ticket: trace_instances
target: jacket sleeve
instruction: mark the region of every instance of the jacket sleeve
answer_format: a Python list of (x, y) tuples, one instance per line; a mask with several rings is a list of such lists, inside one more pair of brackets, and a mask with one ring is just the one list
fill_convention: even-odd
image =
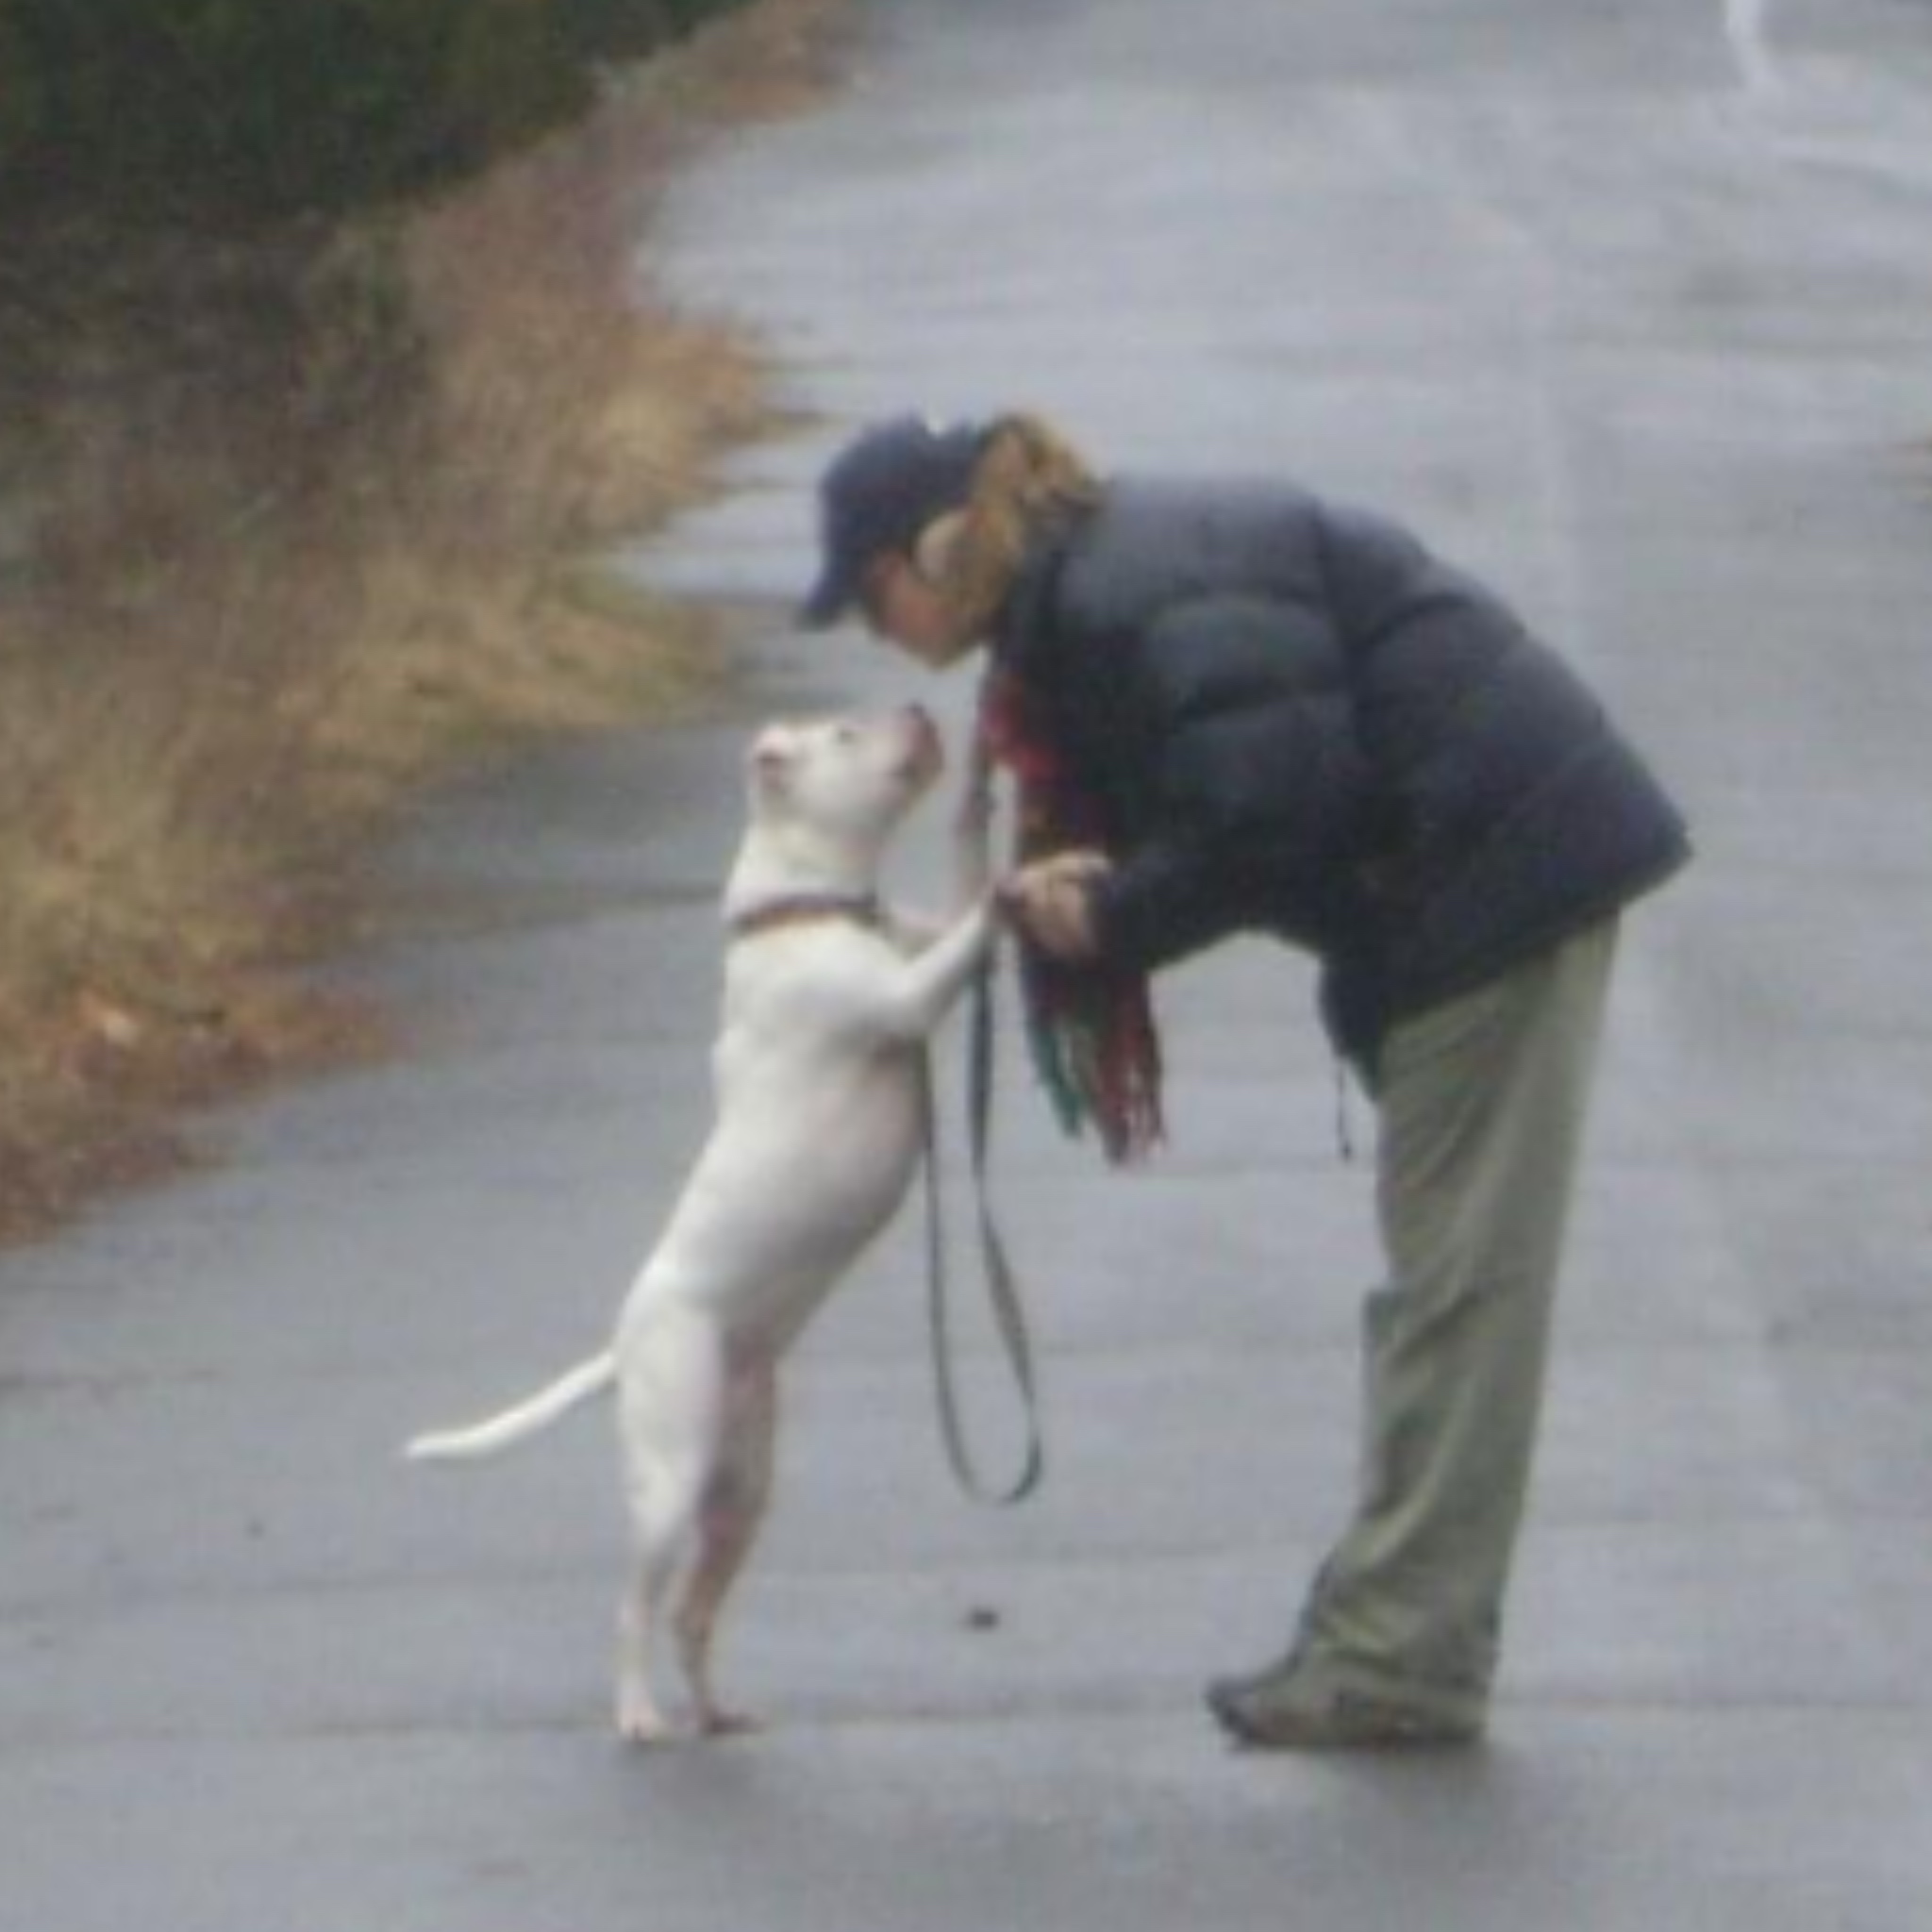
[(1108, 964), (1151, 972), (1212, 944), (1248, 924), (1239, 894), (1228, 890), (1207, 854), (1179, 840), (1166, 840), (1141, 847), (1094, 888), (1094, 914), (1100, 956)]

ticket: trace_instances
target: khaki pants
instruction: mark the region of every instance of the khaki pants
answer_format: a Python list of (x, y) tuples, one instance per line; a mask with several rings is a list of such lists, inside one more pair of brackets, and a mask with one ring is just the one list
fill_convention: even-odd
[(1551, 1307), (1615, 948), (1617, 923), (1611, 919), (1391, 1032), (1381, 1062), (1378, 1210), (1391, 1278), (1366, 1306), (1363, 1470), (1356, 1517), (1320, 1574), (1305, 1614), (1295, 1673), (1448, 1717), (1481, 1717), (1496, 1664), (1502, 1607), (1528, 1482), (1544, 1381)]

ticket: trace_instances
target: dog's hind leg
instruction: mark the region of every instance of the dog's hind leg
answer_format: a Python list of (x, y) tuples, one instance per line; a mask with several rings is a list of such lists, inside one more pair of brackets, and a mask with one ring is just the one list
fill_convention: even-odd
[(652, 1667), (656, 1637), (669, 1607), (682, 1596), (698, 1557), (704, 1504), (716, 1484), (725, 1429), (724, 1361), (723, 1344), (709, 1322), (680, 1320), (655, 1324), (651, 1332), (627, 1344), (621, 1409), (626, 1488), (637, 1542), (633, 1573), (619, 1615), (616, 1720), (622, 1737), (638, 1743), (658, 1742), (676, 1732), (656, 1698)]
[(656, 1700), (651, 1669), (653, 1630), (666, 1589), (660, 1551), (639, 1551), (633, 1576), (620, 1606), (615, 1723), (620, 1736), (629, 1742), (643, 1744), (663, 1741), (675, 1735), (675, 1728)]
[(727, 1444), (699, 1514), (697, 1557), (675, 1618), (680, 1658), (699, 1726), (708, 1734), (756, 1729), (754, 1719), (721, 1706), (715, 1694), (710, 1669), (711, 1646), (722, 1607), (754, 1544), (765, 1514), (771, 1492), (776, 1425), (776, 1374), (768, 1361), (737, 1375), (727, 1396)]

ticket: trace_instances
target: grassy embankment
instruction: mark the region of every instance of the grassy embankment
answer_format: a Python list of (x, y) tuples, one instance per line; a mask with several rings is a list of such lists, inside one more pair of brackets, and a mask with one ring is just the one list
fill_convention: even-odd
[(573, 589), (575, 563), (603, 541), (645, 529), (702, 493), (713, 454), (767, 425), (756, 351), (724, 328), (680, 314), (636, 280), (651, 195), (693, 133), (719, 121), (789, 110), (813, 90), (828, 62), (838, 0), (759, 0), (629, 78), (588, 122), (380, 231), (369, 230), (292, 269), (258, 248), (106, 264), (46, 308), (36, 442), (0, 455), (32, 466), (0, 563), (0, 1238), (44, 1226), (99, 1188), (153, 1172), (179, 1156), (169, 1124), (178, 1107), (286, 1069), (380, 1050), (381, 1019), (320, 995), (299, 970), (340, 931), (360, 856), (412, 788), (515, 733), (603, 726), (683, 701), (713, 673), (689, 621), (596, 609)]

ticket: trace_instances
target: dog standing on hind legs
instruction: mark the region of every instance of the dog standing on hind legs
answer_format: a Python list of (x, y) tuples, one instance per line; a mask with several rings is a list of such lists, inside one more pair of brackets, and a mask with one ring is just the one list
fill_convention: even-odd
[(918, 922), (879, 901), (878, 869), (893, 830), (943, 768), (940, 736), (921, 708), (770, 726), (748, 757), (749, 824), (724, 893), (727, 946), (721, 1029), (713, 1055), (716, 1121), (661, 1237), (623, 1306), (610, 1346), (520, 1405), (474, 1427), (416, 1438), (406, 1452), (414, 1460), (485, 1457), (523, 1441), (614, 1386), (636, 1557), (620, 1615), (616, 1724), (625, 1739), (648, 1743), (678, 1733), (655, 1693), (653, 1657), (664, 1624), (671, 1623), (694, 1729), (709, 1735), (746, 1726), (714, 1693), (709, 1657), (720, 1610), (757, 1538), (769, 1501), (777, 1424), (777, 1365), (819, 1307), (905, 1200), (923, 1150), (926, 1044), (993, 943), (998, 924), (986, 870), (984, 817), (970, 807), (958, 828), (961, 905), (949, 922)]

